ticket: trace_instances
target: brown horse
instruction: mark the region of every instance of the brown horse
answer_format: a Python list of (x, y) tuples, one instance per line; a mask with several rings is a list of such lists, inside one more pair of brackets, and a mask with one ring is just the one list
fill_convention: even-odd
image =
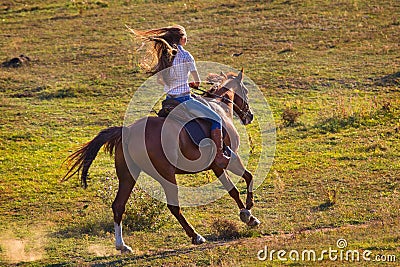
[[(140, 119), (127, 127), (111, 127), (102, 131), (91, 141), (84, 145), (68, 158), (70, 169), (65, 176), (66, 180), (81, 170), (81, 181), (86, 188), (88, 171), (100, 148), (104, 145), (106, 150), (112, 154), (115, 150), (115, 165), (117, 176), (119, 180), (119, 187), (115, 200), (112, 205), (114, 220), (116, 249), (122, 252), (132, 252), (131, 248), (124, 243), (122, 236), (122, 227), (121, 223), (126, 204), (141, 170), (158, 181), (164, 189), (169, 209), (179, 222), (194, 244), (201, 244), (206, 240), (199, 234), (194, 229), (186, 220), (180, 209), (178, 198), (178, 188), (175, 175), (193, 173), (211, 169), (222, 183), (229, 194), (236, 202), (240, 211), (240, 219), (250, 226), (256, 226), (261, 222), (251, 214), (250, 210), (253, 206), (252, 179), (252, 174), (245, 169), (237, 153), (239, 145), (239, 136), (232, 122), (235, 111), (244, 125), (251, 123), (253, 116), (248, 104), (247, 97), (248, 91), (243, 82), (243, 70), (236, 76), (224, 76), (224, 81), (211, 92), (208, 92), (208, 96), (214, 99), (208, 101), (211, 107), (220, 114), (224, 122), (224, 127), (229, 134), (225, 135), (224, 142), (231, 150), (231, 159), (227, 169), (245, 179), (247, 187), (246, 206), (240, 198), (239, 192), (228, 176), (226, 170), (219, 167), (212, 160), (198, 170), (192, 171), (180, 167), (179, 163), (184, 157), (188, 162), (192, 161), (197, 162), (202, 156), (203, 151), (193, 143), (186, 131), (182, 129), (176, 121), (152, 116)], [(166, 155), (166, 151), (172, 151), (172, 160), (170, 155)], [(163, 149), (162, 138), (165, 142), (167, 149)], [(163, 129), (167, 126), (167, 130)], [(210, 157), (210, 153), (206, 156)]]

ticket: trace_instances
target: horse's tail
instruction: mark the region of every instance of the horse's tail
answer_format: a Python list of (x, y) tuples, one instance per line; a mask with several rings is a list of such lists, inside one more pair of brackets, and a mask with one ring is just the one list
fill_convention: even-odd
[(66, 160), (67, 165), (69, 169), (65, 176), (61, 179), (64, 181), (70, 178), (75, 174), (81, 171), (81, 180), (82, 184), (86, 189), (87, 183), (88, 171), (91, 165), (98, 153), (101, 147), (105, 144), (105, 151), (110, 153), (111, 156), (115, 148), (122, 140), (122, 127), (111, 127), (101, 131), (94, 139), (89, 142), (85, 144), (78, 150), (69, 156)]

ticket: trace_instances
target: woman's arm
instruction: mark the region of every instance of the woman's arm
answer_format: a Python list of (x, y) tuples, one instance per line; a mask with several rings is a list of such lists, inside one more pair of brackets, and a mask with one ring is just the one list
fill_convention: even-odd
[(195, 70), (190, 72), (194, 80), (194, 82), (190, 82), (189, 85), (190, 87), (194, 88), (198, 88), (200, 85), (200, 78), (198, 73), (197, 70)]

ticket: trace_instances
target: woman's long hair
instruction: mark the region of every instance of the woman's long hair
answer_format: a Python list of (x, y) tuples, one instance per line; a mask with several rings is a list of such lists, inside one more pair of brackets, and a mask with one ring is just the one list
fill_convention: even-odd
[[(146, 31), (133, 30), (127, 26), (131, 33), (132, 33), (143, 41), (141, 48), (142, 47), (149, 43), (152, 44), (147, 50), (145, 56), (141, 61), (139, 65), (143, 69), (148, 73), (155, 74), (159, 72), (172, 66), (173, 60), (177, 52), (177, 47), (179, 44), (182, 37), (186, 36), (186, 32), (183, 26), (176, 25), (174, 26), (148, 30)], [(164, 80), (168, 85), (168, 73), (164, 71), (162, 74)]]

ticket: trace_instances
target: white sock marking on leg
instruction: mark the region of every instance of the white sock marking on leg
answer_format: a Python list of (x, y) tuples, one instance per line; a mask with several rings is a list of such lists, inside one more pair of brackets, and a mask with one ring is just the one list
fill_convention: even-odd
[(124, 243), (122, 235), (122, 224), (118, 225), (115, 221), (114, 223), (115, 235), (115, 244), (117, 248), (120, 247), (121, 247), (125, 244)]

